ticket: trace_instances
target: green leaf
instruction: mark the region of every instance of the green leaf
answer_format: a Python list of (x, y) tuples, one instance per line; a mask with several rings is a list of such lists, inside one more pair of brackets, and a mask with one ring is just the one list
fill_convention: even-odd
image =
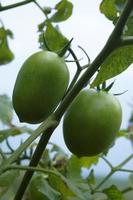
[(94, 87), (115, 76), (119, 74), (128, 68), (133, 62), (133, 45), (131, 45), (129, 46), (121, 47), (115, 50), (111, 55), (106, 58), (105, 62), (101, 65), (100, 70), (95, 79), (91, 85), (91, 87)]
[(50, 150), (51, 154), (53, 152), (55, 152), (56, 154), (63, 155), (67, 156), (63, 149), (59, 146), (56, 144), (50, 142), (49, 144), (53, 145), (52, 146), (52, 148)]
[(13, 36), (11, 31), (9, 30), (5, 30), (2, 26), (0, 29), (0, 65), (7, 64), (13, 60), (14, 58), (14, 54), (12, 52), (9, 47), (7, 38), (8, 36), (12, 37)]
[(50, 18), (50, 21), (55, 22), (61, 22), (67, 20), (72, 14), (73, 9), (73, 5), (70, 1), (66, 0), (61, 0), (55, 7), (56, 11), (57, 10), (54, 15)]
[(49, 150), (50, 149), (45, 149), (45, 150), (42, 156), (41, 161), (41, 165), (43, 165), (43, 167), (46, 167), (50, 165), (51, 161)]
[(80, 166), (85, 168), (89, 168), (93, 165), (96, 165), (97, 164), (99, 160), (99, 156), (93, 156), (91, 157), (83, 157), (79, 158)]
[(36, 198), (42, 199), (55, 200), (59, 200), (60, 198), (60, 193), (53, 189), (49, 184), (45, 178), (46, 177), (44, 177), (41, 175), (37, 175), (34, 177), (33, 178), (29, 187), (29, 195), (31, 200), (34, 199), (38, 199)]
[(63, 49), (64, 45), (65, 47), (68, 42), (68, 39), (67, 41), (66, 37), (63, 36), (61, 32), (50, 23), (48, 23), (47, 26), (47, 28), (44, 34), (44, 37), (46, 41), (46, 45), (51, 51), (58, 52), (62, 49)]
[(125, 200), (125, 199), (121, 191), (114, 185), (112, 185), (112, 186), (103, 190), (103, 193), (105, 193), (109, 199), (110, 200)]
[(3, 129), (5, 130), (0, 130), (0, 142), (4, 142), (2, 141), (11, 136), (21, 135), (19, 134), (26, 133), (30, 133), (30, 135), (33, 131), (29, 128), (25, 127), (12, 127), (14, 128)]
[[(110, 20), (114, 22), (112, 23), (116, 24), (117, 21), (124, 8), (126, 0), (103, 0), (100, 5), (100, 9), (101, 13), (102, 13)], [(123, 34), (127, 36), (132, 36), (133, 34), (133, 12), (128, 19), (128, 20), (124, 29), (124, 33)]]
[(103, 0), (101, 4), (100, 5), (100, 9), (101, 13), (103, 13), (108, 19), (113, 21), (117, 19), (117, 12), (116, 8), (115, 3), (116, 0)]
[(10, 98), (6, 95), (0, 95), (0, 121), (3, 121), (1, 122), (7, 124), (11, 122), (13, 116), (12, 105)]
[(97, 163), (99, 159), (99, 157), (98, 156), (90, 157), (83, 157), (79, 158), (74, 155), (72, 155), (68, 161), (67, 166), (67, 176), (71, 179), (75, 179), (80, 180), (82, 178), (81, 173), (81, 169), (84, 168), (90, 168), (92, 165), (97, 164)]
[(67, 166), (67, 177), (70, 179), (75, 180), (73, 179), (80, 180), (81, 178), (81, 165), (79, 159), (74, 155), (72, 155), (68, 161)]
[(114, 25), (115, 24), (117, 20), (118, 20), (121, 13), (122, 12), (125, 5), (126, 0), (103, 0), (100, 5), (100, 9), (101, 13), (103, 13), (109, 20), (113, 21)]
[(60, 177), (53, 174), (49, 174), (49, 179), (48, 177), (49, 183), (55, 190), (60, 192), (61, 194), (61, 199), (63, 200), (67, 200), (69, 196), (70, 197), (75, 196), (73, 192), (71, 190), (66, 184)]
[(9, 190), (10, 186), (12, 186), (13, 183), (18, 176), (19, 175), (19, 171), (17, 170), (11, 170), (9, 171), (8, 171), (4, 173), (0, 176), (0, 197)]

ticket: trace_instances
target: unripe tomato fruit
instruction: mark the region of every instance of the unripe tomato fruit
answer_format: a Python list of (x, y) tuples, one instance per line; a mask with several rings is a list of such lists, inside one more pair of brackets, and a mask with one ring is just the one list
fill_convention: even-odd
[(67, 88), (69, 81), (69, 72), (63, 58), (59, 57), (56, 53), (48, 51), (41, 51), (34, 54), (27, 59), (24, 63), (18, 74), (14, 88), (13, 93), (13, 105), (16, 112), (21, 122), (35, 123), (39, 123), (43, 121), (47, 116), (53, 112), (59, 103), (65, 92)]
[(115, 139), (116, 134), (120, 127), (122, 118), (122, 110), (119, 102), (114, 95), (108, 93), (103, 91), (97, 91), (93, 89), (87, 89), (80, 92), (79, 94), (72, 103), (68, 109), (64, 117), (63, 124), (63, 128), (64, 138), (66, 145), (70, 151), (79, 157), (84, 156), (94, 156), (106, 150), (112, 144)]

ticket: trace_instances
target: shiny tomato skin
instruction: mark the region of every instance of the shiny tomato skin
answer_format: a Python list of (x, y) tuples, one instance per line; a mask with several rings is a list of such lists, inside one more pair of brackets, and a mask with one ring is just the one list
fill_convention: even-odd
[(79, 94), (71, 104), (66, 113), (64, 117), (63, 124), (63, 130), (64, 138), (66, 145), (71, 152), (79, 157), (84, 156), (94, 156), (104, 151), (111, 146), (115, 139), (116, 134), (120, 127), (122, 119), (122, 111), (121, 106), (119, 102), (114, 95), (108, 93), (103, 91), (97, 91), (93, 89), (85, 89), (79, 93)]
[(65, 92), (67, 88), (69, 81), (69, 72), (63, 58), (59, 57), (56, 53), (48, 51), (41, 51), (32, 55), (25, 61), (20, 70), (17, 77), (13, 92), (13, 106), (21, 122), (25, 122), (33, 124), (40, 123), (53, 112), (59, 103)]

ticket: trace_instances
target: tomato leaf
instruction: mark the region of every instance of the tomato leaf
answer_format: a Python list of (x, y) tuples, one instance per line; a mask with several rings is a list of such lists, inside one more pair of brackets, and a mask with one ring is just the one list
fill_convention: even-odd
[(11, 31), (9, 30), (5, 30), (2, 26), (0, 29), (0, 65), (7, 64), (13, 60), (14, 59), (14, 55), (10, 49), (8, 43), (8, 35), (11, 39), (13, 36), (13, 35)]
[(100, 5), (100, 9), (101, 13), (103, 13), (108, 19), (113, 21), (117, 19), (117, 12), (115, 4), (115, 0), (103, 0), (101, 4)]
[(49, 174), (49, 179), (48, 177), (49, 183), (53, 188), (61, 193), (61, 199), (64, 199), (66, 197), (70, 197), (75, 196), (74, 194), (68, 186), (67, 184), (66, 186), (66, 184), (60, 177), (53, 174)]
[(98, 156), (88, 157), (83, 157), (79, 158), (74, 155), (72, 155), (68, 161), (67, 168), (67, 175), (69, 178), (75, 180), (73, 179), (80, 180), (82, 178), (81, 173), (81, 169), (83, 168), (87, 168), (87, 169), (91, 167), (92, 165), (97, 164), (97, 163), (99, 159), (99, 157)]
[(31, 134), (33, 131), (31, 129), (24, 126), (25, 127), (15, 127), (2, 130), (0, 130), (0, 142), (2, 142), (7, 138), (11, 136), (15, 136), (19, 135), (23, 133), (27, 133)]
[(63, 49), (64, 45), (65, 47), (66, 45), (68, 42), (68, 41), (57, 28), (58, 27), (54, 27), (51, 23), (48, 23), (47, 26), (46, 33), (45, 31), (44, 35), (46, 42), (47, 45), (50, 50), (56, 52), (61, 51), (59, 50)]
[(74, 179), (79, 180), (81, 179), (81, 165), (78, 158), (74, 155), (72, 155), (69, 159), (67, 165), (67, 176), (69, 179), (76, 180)]
[(2, 121), (2, 123), (7, 124), (11, 122), (13, 116), (12, 105), (10, 98), (6, 95), (0, 95), (0, 121)]
[(101, 13), (102, 13), (110, 20), (114, 22), (112, 23), (116, 23), (116, 22), (118, 19), (121, 12), (122, 12), (126, 1), (124, 0), (103, 0), (100, 5), (100, 9)]
[(66, 0), (61, 0), (55, 7), (56, 11), (55, 13), (50, 19), (51, 22), (61, 22), (67, 20), (72, 14), (73, 9), (73, 5), (70, 1)]
[(19, 171), (17, 170), (11, 170), (9, 171), (8, 171), (4, 173), (0, 176), (0, 197), (9, 190), (10, 186), (12, 186), (13, 183), (18, 176), (19, 175)]
[(34, 199), (36, 199), (40, 197), (40, 199), (43, 198), (41, 199), (45, 199), (45, 198), (49, 200), (56, 200), (60, 199), (60, 193), (52, 188), (49, 184), (44, 176), (40, 175), (36, 175), (35, 178), (34, 176), (29, 187), (29, 195), (30, 199), (36, 198)]
[(113, 52), (110, 56), (106, 58), (105, 62), (101, 65), (100, 70), (95, 79), (91, 85), (91, 87), (92, 87), (96, 86), (113, 77), (119, 74), (128, 68), (133, 62), (133, 45), (129, 45), (131, 46), (127, 46), (119, 48), (114, 51)]
[(112, 186), (103, 190), (103, 194), (104, 192), (110, 200), (125, 200), (125, 199), (121, 191), (114, 185), (112, 185)]
[(83, 157), (79, 158), (80, 166), (85, 168), (89, 168), (93, 165), (96, 165), (97, 164), (99, 160), (99, 156), (93, 156), (91, 157)]

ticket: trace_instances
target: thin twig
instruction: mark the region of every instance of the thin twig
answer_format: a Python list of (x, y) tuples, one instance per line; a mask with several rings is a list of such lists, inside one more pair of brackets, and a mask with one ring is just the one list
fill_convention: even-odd
[(108, 164), (108, 166), (112, 169), (113, 168), (112, 164), (103, 156), (100, 157)]
[(29, 3), (32, 3), (34, 1), (32, 0), (27, 0), (13, 4), (5, 6), (0, 6), (0, 12), (14, 8), (19, 7), (25, 5)]
[(118, 165), (115, 167), (119, 169), (121, 168), (128, 162), (132, 159), (133, 159), (133, 154), (132, 154), (129, 156), (122, 162)]

